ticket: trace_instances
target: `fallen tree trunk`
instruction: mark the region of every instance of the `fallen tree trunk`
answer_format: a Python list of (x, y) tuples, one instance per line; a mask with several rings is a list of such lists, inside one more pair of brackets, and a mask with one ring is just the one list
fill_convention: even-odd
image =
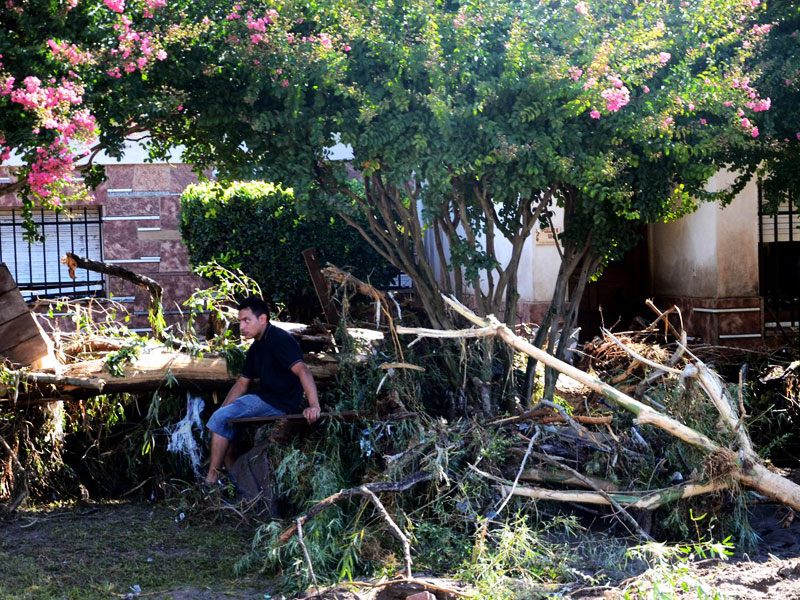
[(725, 489), (725, 485), (720, 482), (710, 484), (691, 484), (658, 490), (652, 490), (645, 492), (617, 492), (609, 491), (605, 495), (595, 491), (573, 490), (556, 490), (541, 488), (518, 486), (512, 490), (511, 486), (502, 484), (501, 488), (506, 494), (511, 493), (520, 496), (543, 500), (611, 505), (609, 498), (625, 508), (634, 508), (648, 510), (653, 510), (659, 507), (681, 499)]
[[(43, 386), (54, 385), (66, 394), (77, 391), (76, 396), (84, 397), (99, 394), (127, 392), (134, 393), (153, 391), (162, 387), (176, 386), (197, 391), (210, 391), (228, 388), (234, 383), (238, 376), (229, 372), (224, 358), (195, 357), (161, 347), (143, 349), (138, 357), (121, 366), (123, 377), (117, 377), (108, 372), (106, 359), (95, 359), (62, 366), (60, 374), (37, 374), (29, 379), (29, 388), (42, 390)], [(304, 359), (318, 384), (324, 384), (333, 379), (338, 371), (339, 361), (332, 355), (324, 353), (307, 353)]]
[[(795, 510), (800, 512), (800, 485), (793, 482), (767, 469), (747, 444), (740, 444), (739, 453), (720, 445), (701, 433), (619, 391), (601, 380), (556, 358), (520, 337), (490, 314), (487, 318), (480, 318), (457, 300), (445, 297), (448, 305), (488, 334), (498, 337), (515, 349), (528, 355), (579, 382), (635, 415), (638, 423), (652, 425), (708, 453), (713, 454), (731, 466), (730, 471), (725, 475), (734, 481), (751, 488), (766, 496), (779, 501)], [(420, 330), (398, 327), (398, 333), (424, 335)], [(733, 418), (728, 410), (723, 409), (720, 414), (726, 422), (731, 423)], [(714, 402), (719, 410), (722, 403)], [(744, 427), (740, 422), (736, 427)]]

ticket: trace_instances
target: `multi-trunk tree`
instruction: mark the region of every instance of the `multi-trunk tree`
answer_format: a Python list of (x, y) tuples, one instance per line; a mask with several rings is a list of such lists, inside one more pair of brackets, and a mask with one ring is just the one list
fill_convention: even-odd
[[(582, 288), (604, 263), (629, 248), (642, 225), (677, 218), (706, 200), (727, 200), (735, 190), (712, 196), (703, 190), (708, 177), (735, 157), (748, 156), (759, 140), (761, 120), (775, 102), (754, 85), (748, 61), (759, 54), (772, 33), (759, 0), (517, 2), (486, 0), (441, 3), (429, 0), (375, 1), (192, 3), (183, 6), (79, 0), (55, 13), (43, 3), (38, 12), (64, 19), (63, 34), (48, 40), (24, 21), (30, 2), (19, 13), (20, 24), (2, 37), (3, 71), (19, 78), (4, 89), (19, 89), (25, 73), (43, 69), (58, 82), (74, 71), (82, 86), (82, 104), (62, 104), (70, 115), (86, 104), (103, 145), (115, 149), (126, 129), (147, 129), (154, 157), (181, 143), (185, 158), (201, 169), (214, 166), (221, 177), (265, 178), (292, 186), (309, 211), (318, 202), (333, 202), (383, 257), (410, 275), (431, 322), (438, 327), (451, 324), (439, 292), (472, 297), (480, 314), (497, 313), (512, 323), (516, 317), (517, 277), (523, 246), (534, 226), (557, 204), (564, 208), (565, 229), (561, 239), (562, 265), (546, 327), (550, 349), (565, 348), (556, 338), (574, 324)], [(27, 111), (8, 91), (0, 101), (18, 112), (1, 117), (5, 144), (28, 157), (27, 197), (48, 201), (35, 187), (41, 134), (47, 113)], [(352, 147), (350, 161), (330, 161), (327, 150), (337, 140)], [(507, 261), (497, 260), (499, 243), (511, 245)], [(762, 60), (765, 70), (781, 67)], [(25, 44), (10, 41), (25, 33)]]

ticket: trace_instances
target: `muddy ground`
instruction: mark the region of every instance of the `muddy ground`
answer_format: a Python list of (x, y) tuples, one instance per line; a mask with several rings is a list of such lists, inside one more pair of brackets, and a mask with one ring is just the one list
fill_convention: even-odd
[[(91, 506), (72, 506), (45, 510), (28, 510), (0, 523), (0, 597), (4, 600), (89, 600), (104, 598), (145, 598), (157, 600), (277, 600), (280, 596), (271, 585), (269, 574), (234, 575), (233, 564), (247, 550), (253, 530), (231, 520), (212, 523), (196, 521), (163, 504), (129, 503), (110, 503)], [(720, 592), (726, 598), (800, 600), (800, 519), (781, 523), (787, 510), (770, 504), (753, 507), (753, 524), (763, 541), (752, 555), (735, 556), (729, 561), (703, 560), (688, 566), (690, 571), (709, 590)], [(526, 598), (623, 599), (625, 590), (646, 593), (650, 585), (647, 573), (632, 563), (620, 565), (616, 581), (609, 572), (603, 585), (580, 583), (527, 591)], [(377, 598), (381, 600), (406, 598), (408, 590), (362, 587), (358, 590), (341, 588), (322, 594), (329, 598)], [(698, 598), (698, 592), (690, 586), (689, 591), (677, 594), (676, 598)], [(453, 588), (453, 581), (430, 579), (435, 584)], [(576, 544), (577, 550), (599, 546), (585, 541)], [(585, 557), (588, 573), (596, 557)]]

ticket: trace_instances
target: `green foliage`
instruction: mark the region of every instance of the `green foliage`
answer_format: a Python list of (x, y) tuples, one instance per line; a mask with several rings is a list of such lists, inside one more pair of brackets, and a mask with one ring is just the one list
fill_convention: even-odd
[(495, 600), (503, 600), (517, 598), (536, 589), (539, 585), (556, 581), (568, 581), (573, 577), (568, 568), (569, 549), (565, 546), (546, 541), (544, 536), (547, 528), (537, 531), (531, 527), (526, 517), (518, 516), (490, 529), (488, 522), (484, 521), (478, 529), (470, 562), (460, 574), (477, 586), (480, 597)]
[[(292, 190), (270, 183), (238, 182), (230, 184), (197, 184), (185, 189), (181, 199), (181, 232), (188, 249), (191, 263), (195, 265), (214, 263), (219, 267), (240, 271), (258, 284), (265, 298), (274, 304), (283, 304), (296, 314), (297, 308), (318, 305), (313, 286), (301, 254), (307, 247), (316, 246), (321, 262), (329, 261), (343, 268), (350, 268), (356, 276), (380, 286), (387, 284), (393, 275), (384, 260), (375, 253), (357, 233), (338, 218), (331, 210), (320, 207), (312, 213), (301, 209), (295, 201)], [(202, 272), (216, 282), (221, 280), (217, 269), (207, 269)]]
[(139, 357), (142, 350), (146, 345), (147, 342), (145, 338), (135, 336), (117, 351), (110, 352), (105, 359), (106, 368), (114, 377), (124, 377), (124, 366)]
[(691, 563), (699, 559), (715, 558), (726, 561), (732, 554), (732, 546), (726, 538), (723, 542), (704, 541), (700, 540), (693, 544), (671, 546), (666, 544), (653, 542), (629, 549), (627, 557), (643, 561), (650, 567), (645, 576), (639, 578), (626, 589), (624, 597), (628, 600), (670, 600), (686, 593), (694, 593), (699, 600), (724, 600), (724, 595), (692, 572)]

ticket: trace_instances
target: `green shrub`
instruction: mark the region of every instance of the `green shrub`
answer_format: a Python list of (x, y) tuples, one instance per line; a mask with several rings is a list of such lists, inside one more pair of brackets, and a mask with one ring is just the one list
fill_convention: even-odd
[(378, 286), (386, 285), (397, 272), (366, 243), (358, 232), (325, 206), (316, 206), (313, 211), (301, 210), (295, 201), (292, 189), (265, 182), (235, 182), (230, 184), (204, 183), (189, 186), (182, 194), (180, 230), (189, 252), (189, 260), (194, 267), (214, 261), (230, 270), (238, 268), (258, 282), (267, 301), (274, 305), (285, 304), (292, 318), (313, 315), (319, 311), (319, 305), (301, 251), (315, 246), (320, 263), (330, 262)]

